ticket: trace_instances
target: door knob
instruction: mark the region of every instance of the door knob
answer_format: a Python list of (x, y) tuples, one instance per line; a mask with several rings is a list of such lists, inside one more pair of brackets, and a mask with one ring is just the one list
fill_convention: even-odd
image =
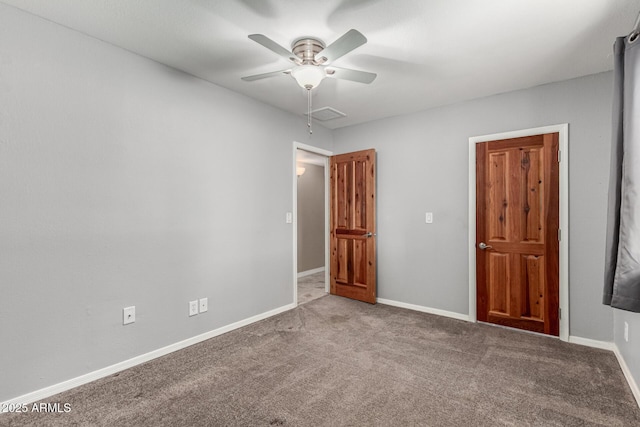
[(478, 245), (479, 249), (483, 250), (487, 249), (491, 249), (492, 247), (492, 246), (485, 244), (487, 243), (481, 242)]
[(373, 236), (374, 234), (372, 232), (368, 232), (364, 234), (363, 233), (362, 237), (365, 237), (369, 238)]

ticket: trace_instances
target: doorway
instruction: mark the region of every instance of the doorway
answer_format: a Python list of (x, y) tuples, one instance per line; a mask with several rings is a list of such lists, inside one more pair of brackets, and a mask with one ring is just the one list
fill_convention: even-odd
[(374, 148), (332, 156), (331, 162), (331, 294), (353, 299), (373, 304), (377, 302), (376, 290), (377, 286), (376, 237), (376, 152)]
[(293, 250), (294, 258), (294, 287), (293, 298), (296, 305), (303, 304), (323, 296), (329, 292), (329, 181), (329, 159), (332, 153), (326, 150), (300, 143), (294, 142), (294, 171), (293, 192), (294, 246)]
[[(569, 338), (568, 269), (568, 124), (470, 138), (469, 165), (469, 317), (471, 321), (479, 320), (556, 335), (566, 342)], [(549, 174), (537, 178), (534, 185), (527, 182), (536, 174), (534, 162), (541, 167), (544, 162), (555, 167), (555, 210), (557, 215), (554, 223), (548, 226), (553, 233), (536, 237), (536, 233), (546, 232), (547, 226), (539, 222), (533, 210), (539, 210), (546, 217), (547, 212), (534, 205), (545, 196), (552, 194), (547, 186), (552, 180)], [(536, 135), (555, 135), (540, 138), (540, 148), (543, 140), (556, 140), (555, 147), (549, 150), (537, 149)], [(520, 185), (513, 184), (521, 174), (527, 185), (527, 197), (519, 193)], [(553, 317), (554, 311), (560, 321), (553, 326), (545, 325), (542, 319)], [(542, 241), (555, 243), (555, 252), (545, 252)], [(480, 171), (483, 166), (478, 163), (490, 164), (491, 172), (476, 174), (476, 166)], [(559, 284), (559, 290), (545, 288), (554, 280)], [(555, 262), (546, 263), (545, 255), (555, 258)], [(510, 193), (502, 195), (496, 193), (501, 187)], [(491, 269), (502, 270), (500, 274), (491, 276)], [(516, 218), (522, 209), (525, 219)], [(550, 294), (542, 296), (543, 288)], [(502, 181), (508, 181), (503, 187), (499, 186)], [(494, 215), (486, 209), (494, 209)], [(494, 239), (488, 243), (483, 240)]]
[(558, 311), (558, 260), (559, 246), (558, 133), (552, 133), (524, 137), (490, 141), (476, 144), (476, 263), (477, 319), (481, 321), (555, 336), (559, 335)]

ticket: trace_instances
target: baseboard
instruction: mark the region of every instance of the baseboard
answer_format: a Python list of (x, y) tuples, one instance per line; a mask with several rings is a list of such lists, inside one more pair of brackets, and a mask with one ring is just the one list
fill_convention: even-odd
[(4, 402), (0, 402), (0, 408), (5, 408), (9, 405), (16, 404), (27, 404), (41, 400), (79, 386), (116, 373), (187, 347), (267, 318), (289, 310), (295, 308), (296, 304), (290, 304), (247, 318), (222, 327), (152, 351), (118, 363), (42, 389), (22, 395)]
[(427, 307), (418, 305), (401, 302), (381, 298), (377, 298), (376, 301), (382, 304), (393, 306), (426, 313), (433, 314), (445, 317), (453, 318), (458, 320), (469, 321), (469, 316), (465, 314), (458, 313), (444, 310)]
[[(262, 313), (222, 327), (144, 354), (60, 383), (37, 390), (0, 403), (0, 407), (6, 407), (13, 404), (27, 404), (47, 398), (54, 395), (138, 365), (198, 343), (289, 310), (295, 308), (296, 304), (290, 304)], [(570, 335), (569, 342), (576, 344), (612, 351), (615, 355), (639, 407), (640, 407), (640, 390), (617, 346), (611, 342), (599, 341)], [(468, 315), (380, 298), (376, 298), (378, 303), (452, 318), (465, 321), (469, 320)]]
[[(629, 385), (639, 407), (640, 407), (640, 390), (617, 346), (612, 342), (601, 341), (575, 336), (569, 336), (568, 342), (575, 344), (611, 351), (615, 354), (622, 371)], [(395, 301), (381, 298), (377, 298), (378, 303), (394, 306), (398, 307), (452, 318), (460, 320), (469, 321), (469, 316), (463, 314), (422, 306)]]
[(607, 350), (612, 351), (615, 355), (626, 380), (639, 407), (640, 407), (640, 390), (625, 361), (616, 344), (612, 342), (606, 342), (573, 336), (569, 336), (569, 342), (571, 343)]
[[(640, 408), (640, 390), (617, 346), (613, 342), (609, 342), (596, 340), (574, 336), (569, 336), (568, 342), (571, 343), (605, 350), (612, 351), (615, 355), (627, 382), (638, 405)], [(416, 305), (381, 298), (377, 298), (377, 302), (383, 304), (399, 307), (422, 312), (443, 316), (461, 320), (469, 321), (469, 316), (458, 313)]]
[(608, 342), (596, 340), (574, 336), (569, 336), (568, 342), (571, 343), (590, 347), (595, 348), (613, 351), (615, 346), (613, 342)]
[(297, 277), (300, 278), (325, 271), (325, 267), (321, 267), (301, 272), (299, 272), (297, 273)]
[(637, 384), (631, 373), (631, 372), (618, 348), (614, 342), (613, 347), (613, 351), (617, 359), (623, 373), (631, 390), (634, 397), (639, 407), (640, 407), (640, 389)]

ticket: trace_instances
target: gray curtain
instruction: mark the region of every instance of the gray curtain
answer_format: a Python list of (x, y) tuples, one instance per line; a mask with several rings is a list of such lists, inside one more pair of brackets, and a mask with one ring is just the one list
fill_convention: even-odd
[(613, 126), (606, 249), (605, 268), (604, 304), (621, 309), (640, 313), (640, 36), (632, 43), (628, 37), (619, 37), (614, 44), (614, 83)]

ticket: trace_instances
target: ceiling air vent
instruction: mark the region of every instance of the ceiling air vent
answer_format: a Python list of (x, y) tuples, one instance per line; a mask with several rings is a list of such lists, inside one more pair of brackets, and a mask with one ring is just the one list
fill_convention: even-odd
[(312, 111), (311, 114), (313, 118), (319, 121), (327, 121), (335, 119), (340, 118), (346, 117), (346, 114), (334, 109), (330, 107), (322, 107), (324, 108), (317, 109)]

